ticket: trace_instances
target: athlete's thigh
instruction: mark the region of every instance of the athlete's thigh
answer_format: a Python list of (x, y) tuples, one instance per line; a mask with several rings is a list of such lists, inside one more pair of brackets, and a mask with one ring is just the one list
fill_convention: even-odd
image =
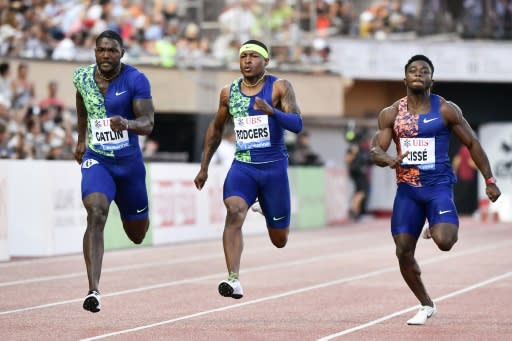
[(148, 216), (149, 207), (148, 206), (148, 197), (146, 183), (146, 173), (144, 164), (141, 158), (129, 160), (131, 162), (123, 162), (118, 168), (118, 172), (116, 177), (117, 193), (115, 200), (123, 220), (131, 221), (138, 220), (145, 220)]
[(262, 210), (265, 216), (268, 227), (280, 229), (289, 227), (291, 216), (291, 199), (288, 175), (287, 170), (287, 160), (279, 161), (267, 164), (264, 172), (264, 176), (259, 185), (258, 196)]
[(445, 223), (451, 224), (459, 226), (458, 213), (453, 198), (453, 191), (451, 185), (438, 185), (432, 187), (428, 194), (429, 196), (427, 206), (427, 217), (430, 227), (438, 224)]
[(86, 156), (86, 157), (82, 163), (81, 168), (82, 177), (81, 184), (82, 199), (84, 199), (92, 193), (103, 193), (107, 198), (109, 203), (115, 198), (116, 192), (116, 185), (111, 170), (111, 165), (98, 159)]
[(236, 196), (244, 199), (249, 208), (256, 201), (258, 186), (256, 179), (257, 175), (257, 169), (254, 168), (255, 166), (238, 161), (235, 160), (232, 164), (226, 176), (223, 187), (223, 200)]
[(417, 239), (421, 233), (426, 217), (426, 213), (425, 206), (422, 201), (419, 201), (414, 191), (418, 189), (402, 184), (398, 186), (394, 202), (391, 223), (391, 231), (393, 236), (402, 233), (409, 233)]

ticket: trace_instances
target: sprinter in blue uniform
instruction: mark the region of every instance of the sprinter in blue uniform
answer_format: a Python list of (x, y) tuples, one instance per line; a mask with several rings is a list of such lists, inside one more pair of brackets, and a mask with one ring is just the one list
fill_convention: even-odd
[(241, 77), (224, 87), (220, 93), (219, 108), (206, 133), (201, 167), (194, 181), (197, 188), (202, 189), (208, 177), (209, 163), (221, 140), (223, 130), (227, 122), (232, 120), (236, 136), (236, 148), (234, 160), (224, 182), (223, 197), (227, 212), (223, 236), (223, 243), (228, 275), (227, 279), (219, 283), (218, 290), (221, 295), (238, 299), (244, 295), (239, 279), (240, 262), (243, 246), (242, 227), (249, 208), (258, 199), (265, 218), (270, 239), (276, 247), (281, 248), (286, 245), (289, 231), (291, 208), (290, 190), (287, 171), (288, 165), (288, 155), (284, 139), (285, 129), (298, 134), (302, 128), (302, 120), (293, 89), (288, 81), (266, 73), (265, 69), (269, 61), (268, 49), (264, 44), (256, 40), (248, 40), (239, 49)]
[[(411, 325), (421, 325), (436, 312), (436, 306), (426, 291), (420, 276), (420, 269), (414, 257), (417, 242), (426, 219), (429, 224), (431, 237), (441, 250), (448, 252), (457, 241), (459, 223), (457, 211), (453, 201), (452, 186), (456, 180), (448, 155), (449, 139), (452, 132), (470, 150), (472, 158), (485, 180), (487, 195), (492, 202), (496, 201), (501, 194), (492, 173), (488, 158), (476, 136), (457, 105), (431, 93), (434, 67), (431, 61), (425, 55), (415, 55), (406, 63), (404, 81), (408, 95), (381, 111), (378, 118), (378, 131), (372, 140), (371, 159), (377, 165), (396, 169), (397, 188), (391, 221), (391, 231), (396, 247), (396, 253), (403, 278), (422, 305), (416, 315), (406, 322)], [(397, 150), (397, 156), (392, 156), (386, 153), (393, 139)]]
[(89, 290), (82, 307), (90, 312), (98, 312), (101, 308), (99, 285), (104, 250), (103, 233), (111, 202), (114, 200), (119, 208), (124, 229), (128, 237), (137, 245), (142, 242), (149, 227), (147, 191), (145, 181), (145, 168), (137, 135), (147, 135), (151, 133), (154, 123), (154, 109), (149, 82), (145, 75), (132, 66), (120, 62), (124, 52), (123, 43), (119, 34), (113, 31), (104, 31), (97, 37), (95, 52), (96, 64), (77, 68), (73, 75), (73, 82), (76, 88), (76, 104), (78, 119), (78, 141), (75, 152), (75, 160), (81, 164), (82, 178), (82, 200), (87, 212), (87, 228), (84, 235), (83, 250), (89, 284)]

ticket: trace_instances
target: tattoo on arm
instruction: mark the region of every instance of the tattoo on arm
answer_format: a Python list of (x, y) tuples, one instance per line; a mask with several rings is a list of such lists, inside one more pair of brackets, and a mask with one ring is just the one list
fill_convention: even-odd
[(153, 103), (151, 99), (138, 99), (133, 101), (133, 109), (136, 119), (130, 121), (129, 127), (131, 131), (141, 135), (147, 135), (151, 133), (153, 129), (154, 125), (154, 108)]
[(290, 82), (286, 80), (282, 80), (283, 88), (283, 95), (282, 95), (280, 104), (281, 108), (284, 112), (292, 112), (300, 114), (301, 113), (296, 101), (296, 97), (292, 86)]

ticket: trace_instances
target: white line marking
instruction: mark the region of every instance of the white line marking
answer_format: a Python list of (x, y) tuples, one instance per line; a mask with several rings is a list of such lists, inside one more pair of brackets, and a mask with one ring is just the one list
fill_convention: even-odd
[[(91, 341), (138, 331), (189, 319), (214, 313), (233, 309), (245, 306), (281, 298), (314, 290), (321, 289), (332, 286), (379, 275), (397, 270), (397, 266), (392, 266), (363, 274), (347, 277), (332, 281), (322, 283), (285, 292), (248, 301), (241, 303), (203, 311), (192, 314), (179, 317), (172, 319), (132, 328), (100, 335), (80, 340), (81, 341)], [(448, 258), (453, 258), (490, 249), (496, 248), (510, 244), (512, 242), (508, 241), (490, 245), (485, 247), (479, 247), (471, 249), (451, 255), (441, 255), (430, 259), (422, 264), (429, 264), (445, 260)], [(414, 310), (417, 306), (408, 309)]]
[[(373, 246), (365, 249), (354, 250), (315, 257), (308, 257), (308, 258), (275, 264), (265, 265), (248, 268), (240, 272), (244, 274), (252, 272), (265, 271), (286, 267), (306, 264), (319, 261), (325, 261), (326, 259), (342, 257), (348, 257), (352, 255), (357, 255), (363, 252), (369, 253), (388, 248), (388, 246), (377, 247)], [(111, 297), (157, 289), (185, 284), (193, 283), (217, 278), (221, 278), (226, 275), (226, 272), (222, 272), (213, 274), (174, 281), (161, 283), (122, 291), (119, 291), (107, 294), (102, 294), (102, 297)], [(0, 311), (0, 316), (10, 314), (45, 308), (82, 301), (84, 298), (79, 298), (40, 305), (21, 308), (4, 311)]]
[[(185, 258), (173, 259), (166, 261), (140, 263), (123, 266), (112, 267), (103, 269), (101, 273), (110, 273), (143, 268), (157, 267), (165, 265), (179, 264), (189, 262), (204, 261), (217, 258), (222, 257), (222, 253), (217, 252), (199, 256), (193, 256)], [(76, 272), (58, 275), (30, 278), (13, 281), (0, 282), (0, 287), (2, 287), (43, 282), (54, 280), (67, 279), (86, 276), (86, 271), (81, 272)], [(343, 238), (325, 238), (317, 240), (312, 244), (311, 241), (299, 242), (294, 244), (291, 248), (303, 248), (304, 246), (319, 245), (338, 243), (345, 240), (353, 240), (355, 238), (345, 237)], [(257, 248), (255, 249), (249, 250), (244, 254), (255, 254), (263, 252), (263, 248)], [(371, 234), (358, 236), (358, 238), (362, 239), (375, 234), (372, 232)], [(268, 250), (266, 246), (264, 250)], [(66, 259), (59, 259), (60, 261)]]
[[(420, 306), (417, 305), (398, 311), (380, 318), (358, 326), (333, 334), (323, 337), (316, 341), (326, 341), (331, 340), (337, 337), (346, 335), (354, 332), (360, 330), (370, 327), (382, 322), (404, 314), (413, 311), (417, 310)], [(439, 297), (433, 300), (434, 302), (438, 302), (454, 297), (479, 288), (506, 278), (512, 276), (512, 272), (508, 272), (501, 275), (496, 276), (461, 289), (447, 294)]]

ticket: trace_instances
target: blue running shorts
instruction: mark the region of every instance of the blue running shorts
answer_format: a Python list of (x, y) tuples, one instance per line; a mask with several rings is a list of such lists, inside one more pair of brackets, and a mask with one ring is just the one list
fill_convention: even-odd
[(233, 196), (238, 196), (244, 199), (249, 207), (258, 199), (265, 217), (268, 228), (287, 228), (290, 224), (291, 207), (290, 190), (287, 170), (288, 168), (288, 159), (281, 160), (265, 163), (247, 163), (234, 160), (225, 180), (223, 190), (223, 199)]
[(416, 238), (419, 238), (426, 218), (431, 226), (440, 223), (450, 223), (459, 226), (458, 214), (453, 199), (453, 195), (452, 186), (447, 184), (421, 187), (415, 187), (407, 184), (400, 183), (397, 188), (391, 221), (391, 231), (393, 236), (400, 233), (408, 233), (412, 235)]
[(148, 197), (145, 178), (146, 172), (143, 160), (141, 155), (116, 159), (88, 152), (85, 153), (81, 167), (82, 178), (81, 187), (83, 200), (88, 195), (96, 192), (103, 193), (110, 202), (114, 200), (119, 209), (122, 219), (130, 221), (137, 220), (142, 220), (148, 218)]

